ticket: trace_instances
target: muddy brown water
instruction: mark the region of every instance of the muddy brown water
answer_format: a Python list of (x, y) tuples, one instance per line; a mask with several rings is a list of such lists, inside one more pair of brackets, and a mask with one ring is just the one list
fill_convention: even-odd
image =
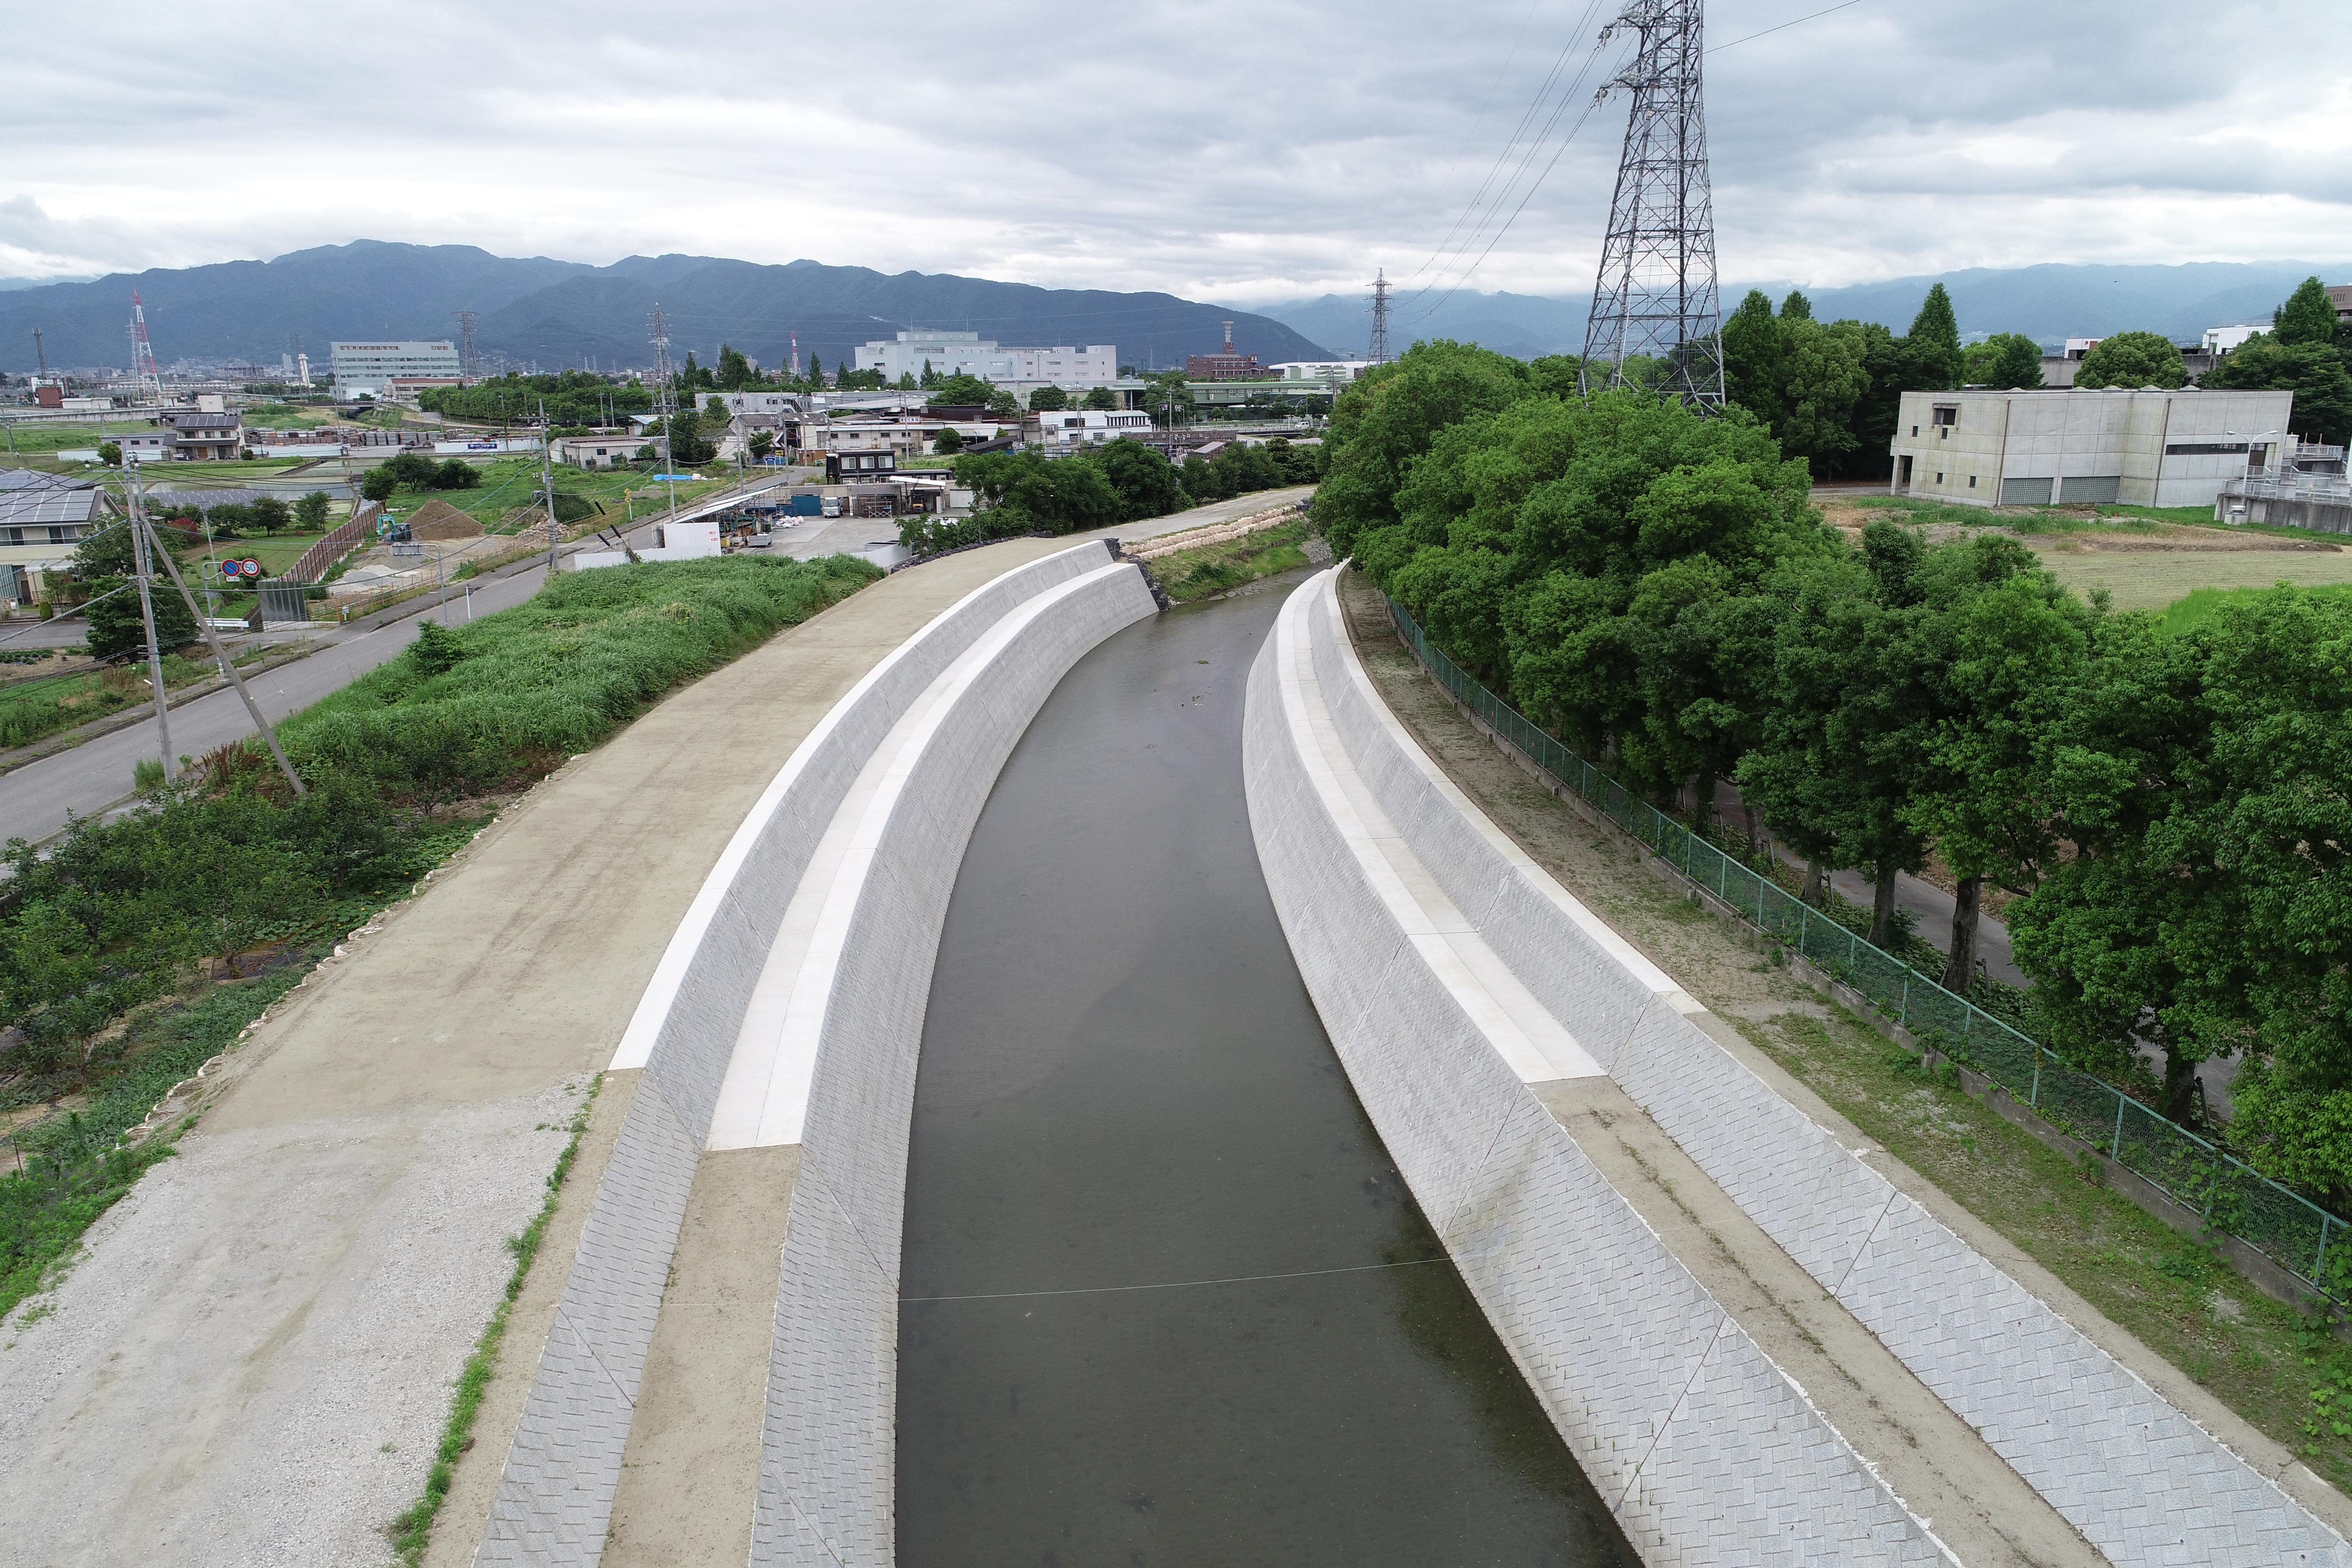
[(900, 1311), (897, 1558), (908, 1568), (1235, 1563), (1632, 1565), (1637, 1562), (1461, 1281), (1360, 1107), (1296, 971), (1256, 862), (1240, 773), (1244, 679), (1296, 575), (1161, 616), (1116, 635), (1072, 669), (1016, 748), (979, 821), (950, 904), (931, 994), (914, 1105)]

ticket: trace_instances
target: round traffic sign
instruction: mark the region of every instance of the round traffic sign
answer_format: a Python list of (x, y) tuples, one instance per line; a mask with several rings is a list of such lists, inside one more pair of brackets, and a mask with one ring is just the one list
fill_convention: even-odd
[(246, 558), (239, 564), (242, 574), (249, 578), (258, 579), (262, 574), (261, 563), (256, 558)]

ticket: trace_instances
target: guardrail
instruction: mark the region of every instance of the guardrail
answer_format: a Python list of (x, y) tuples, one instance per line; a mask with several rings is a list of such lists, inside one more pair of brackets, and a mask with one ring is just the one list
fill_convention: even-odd
[[(2073, 1068), (2050, 1049), (1862, 938), (1651, 806), (1496, 696), (1436, 647), (1401, 605), (1387, 599), (1395, 626), (1425, 668), (1532, 764), (1579, 795), (1757, 928), (1859, 992), (1913, 1035), (1983, 1073), (2053, 1126), (2105, 1153), (2219, 1230), (2233, 1236), (2324, 1294), (2342, 1295), (2327, 1273), (2332, 1249), (2341, 1249), (2347, 1224), (2105, 1081)], [(2338, 1273), (2352, 1279), (2352, 1253), (2336, 1259)]]

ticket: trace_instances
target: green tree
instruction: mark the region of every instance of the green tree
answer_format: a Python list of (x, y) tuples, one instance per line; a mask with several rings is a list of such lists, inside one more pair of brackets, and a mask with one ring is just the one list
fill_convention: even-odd
[(809, 358), (808, 377), (808, 384), (813, 390), (823, 390), (826, 384), (821, 360), (814, 352)]
[(1964, 377), (1969, 385), (2007, 389), (2040, 389), (2043, 384), (2041, 345), (2032, 339), (2018, 333), (1997, 333), (1964, 350)]
[(389, 500), (400, 487), (400, 477), (387, 466), (377, 466), (362, 477), (360, 489), (363, 498), (380, 502)]
[(324, 490), (314, 490), (304, 493), (295, 503), (294, 514), (302, 531), (309, 532), (327, 532), (331, 504), (330, 498)]
[(1158, 448), (1124, 437), (1094, 447), (1082, 455), (1082, 459), (1098, 466), (1119, 500), (1119, 521), (1125, 522), (1162, 516), (1190, 508), (1194, 499), (1186, 491), (1173, 465)]
[(1118, 396), (1110, 387), (1097, 386), (1087, 390), (1081, 405), (1087, 410), (1113, 411), (1119, 407)]
[(755, 384), (758, 379), (756, 370), (746, 355), (723, 342), (718, 361), (716, 380), (719, 387), (735, 392)]
[[(670, 464), (671, 468), (690, 467), (711, 460), (716, 455), (716, 446), (703, 436), (701, 418), (689, 407), (677, 412), (667, 422)], [(648, 432), (658, 435), (663, 431), (663, 423), (656, 421)]]
[[(87, 642), (93, 658), (108, 662), (141, 653), (147, 644), (140, 599), (135, 585), (100, 602), (98, 597), (131, 581), (128, 578), (107, 576), (90, 579), (91, 601), (86, 613), (89, 627)], [(159, 645), (168, 653), (198, 640), (199, 632), (185, 602), (159, 564), (150, 586)]]
[(2057, 850), (2053, 809), (2040, 787), (2049, 776), (2047, 752), (2083, 689), (2094, 617), (2021, 544), (2004, 536), (1956, 541), (1930, 552), (1919, 574), (1926, 616), (1920, 624), (1921, 668), (1930, 672), (1937, 714), (1919, 739), (1930, 767), (1906, 805), (1911, 821), (1932, 837), (1958, 882), (1944, 984), (1964, 995), (1972, 984), (1981, 891), (1986, 879), (2016, 893), (2028, 893)]
[(2233, 960), (2228, 879), (2198, 824), (2209, 803), (2211, 714), (2202, 691), (2203, 636), (2165, 637), (2149, 616), (2107, 616), (2094, 628), (2085, 679), (2053, 729), (2036, 794), (2052, 806), (2055, 831), (2074, 850), (2049, 862), (2029, 896), (2011, 905), (2007, 917), (2019, 963), (2032, 978), (2038, 1032), (2048, 1045), (2083, 1069), (2120, 1078), (2132, 1076), (2143, 1043), (2163, 1051), (2163, 1112), (2177, 1121), (2192, 1120), (2196, 1064), (2231, 1045), (2206, 1026), (2210, 990), (2241, 991), (2245, 978)]
[(2126, 331), (2100, 339), (2078, 363), (2073, 384), (2085, 388), (2155, 386), (2164, 388), (2178, 388), (2186, 383), (2186, 372), (2179, 349), (2161, 334), (2146, 331)]
[(1853, 415), (1869, 388), (1865, 340), (1854, 322), (1822, 327), (1806, 316), (1795, 316), (1780, 323), (1784, 343), (1782, 411), (1776, 424), (1783, 448), (1790, 455), (1806, 458), (1812, 473), (1825, 478), (1834, 472), (1838, 459), (1857, 447)]
[(1094, 462), (1049, 460), (1034, 451), (960, 455), (955, 463), (958, 483), (972, 489), (987, 513), (983, 537), (1003, 537), (1036, 531), (1060, 534), (1113, 525), (1120, 517), (1120, 499), (1108, 481), (1101, 466)]
[(1034, 388), (1028, 395), (1028, 407), (1033, 411), (1056, 411), (1069, 407), (1069, 400), (1066, 392), (1058, 386), (1047, 384)]
[(910, 372), (902, 372), (896, 385), (898, 390), (907, 391), (914, 391), (920, 390), (914, 374)]
[(775, 432), (764, 428), (753, 431), (748, 438), (747, 448), (751, 460), (755, 463), (764, 462), (773, 449), (775, 439)]
[(1950, 390), (1961, 385), (1963, 357), (1954, 309), (1943, 285), (1939, 282), (1931, 287), (1904, 341), (1911, 384), (1904, 390)]
[[(1371, 368), (1340, 395), (1332, 410), (1326, 472), (1313, 504), (1313, 517), (1337, 553), (1349, 555), (1363, 533), (1399, 521), (1398, 493), (1409, 468), (1430, 448), (1440, 432), (1476, 414), (1496, 412), (1527, 395), (1529, 386), (1528, 366), (1504, 355), (1444, 339), (1419, 342), (1395, 360)], [(1444, 542), (1440, 532), (1413, 538), (1412, 543)]]
[(702, 412), (704, 426), (714, 431), (722, 429), (731, 422), (732, 416), (725, 400), (717, 395), (706, 398)]
[(2200, 377), (2200, 386), (2217, 389), (2285, 390), (2294, 392), (2293, 417), (2302, 432), (2338, 445), (2352, 437), (2352, 374), (2347, 374), (2343, 356), (2330, 344), (2313, 342), (2283, 343), (2271, 334), (2257, 333)]
[(1780, 314), (1784, 319), (1796, 320), (1812, 320), (1811, 302), (1801, 291), (1792, 289), (1781, 304)]
[(1155, 424), (1164, 426), (1171, 426), (1185, 420), (1195, 407), (1195, 400), (1183, 372), (1169, 371), (1153, 376), (1142, 395), (1144, 408), (1150, 413)]
[(952, 426), (943, 426), (936, 435), (932, 447), (933, 453), (946, 455), (959, 453), (963, 449), (964, 442), (960, 433)]
[(2252, 1058), (2232, 1086), (2232, 1137), (2267, 1173), (2344, 1201), (2352, 1197), (2352, 801), (2344, 785), (2352, 772), (2352, 607), (2340, 598), (2282, 587), (2225, 610), (2204, 639), (2203, 691), (2213, 722), (2206, 805), (2193, 821), (2197, 848), (2226, 869), (2231, 886), (2199, 934), (2236, 962), (2244, 984), (2206, 987), (2196, 1028), (2209, 1040), (2252, 1043)]
[(1897, 874), (1920, 868), (1927, 857), (1927, 838), (1902, 810), (1926, 759), (1917, 736), (1932, 710), (1916, 635), (1920, 614), (1916, 579), (1924, 553), (1915, 534), (1883, 521), (1865, 530), (1861, 552), (1833, 543), (1783, 563), (1767, 580), (1773, 631), (1769, 658), (1755, 660), (1769, 686), (1756, 726), (1756, 741), (1736, 766), (1742, 797), (1807, 864), (1803, 898), (1821, 902), (1828, 871), (1847, 866), (1865, 871), (1874, 885), (1870, 940), (1885, 945), (1893, 936)]
[(122, 460), (122, 453), (119, 444), (111, 441), (100, 442), (97, 449), (101, 465), (111, 467), (121, 467)]
[(2335, 305), (2321, 279), (2315, 276), (2306, 279), (2275, 311), (2271, 335), (2283, 344), (2314, 344), (2333, 346), (2336, 341), (2338, 324)]
[(275, 496), (264, 495), (251, 504), (254, 524), (264, 532), (274, 535), (291, 526), (294, 521), (294, 513), (285, 501)]
[(996, 389), (991, 382), (962, 373), (957, 373), (939, 379), (931, 403), (942, 406), (988, 406)]
[(927, 357), (923, 363), (920, 374), (918, 379), (918, 388), (923, 390), (933, 390), (939, 385), (940, 378), (930, 361)]
[(482, 482), (480, 471), (473, 465), (461, 458), (452, 457), (436, 466), (431, 483), (432, 488), (441, 490), (451, 490), (478, 488)]
[(1766, 427), (1774, 427), (1781, 411), (1781, 390), (1783, 383), (1781, 323), (1762, 290), (1750, 289), (1735, 310), (1724, 319), (1720, 334), (1728, 401), (1748, 410)]

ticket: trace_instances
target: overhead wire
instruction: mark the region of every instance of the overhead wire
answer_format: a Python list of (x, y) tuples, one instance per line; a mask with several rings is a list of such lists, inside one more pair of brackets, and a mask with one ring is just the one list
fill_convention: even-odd
[[(1533, 181), (1527, 185), (1518, 201), (1470, 264), (1454, 276), (1452, 283), (1408, 320), (1414, 321), (1424, 321), (1463, 288), (1516, 222), (1601, 101), (1605, 92), (1590, 100)], [(1532, 141), (1489, 207), (1454, 254), (1466, 254), (1545, 143), (1549, 142), (1571, 96), (1579, 91), (1591, 67), (1607, 43), (1605, 35), (1555, 104), (1542, 132)], [(1706, 53), (1711, 55), (1862, 4), (1864, 0), (1842, 0), (1836, 4), (1709, 48)], [(1562, 52), (1496, 163), (1496, 170), (1508, 161), (1528, 121), (1549, 94), (1572, 44)], [(1487, 183), (1482, 184), (1435, 251), (1411, 276), (1416, 276), (1446, 250), (1466, 217), (1485, 201), (1494, 175), (1491, 170)], [(1428, 296), (1439, 285), (1436, 279), (1402, 300), (1401, 306), (1409, 306)], [(1594, 7), (1588, 5), (1587, 18)]]
[(1445, 236), (1415, 269), (1398, 281), (1409, 283), (1445, 252), (1462, 226), (1479, 206), (1536, 115), (1549, 99), (1559, 73), (1574, 51), (1577, 40), (1589, 29), (1590, 21), (1599, 7), (1600, 0), (1588, 0), (1584, 15), (1570, 32), (1570, 41), (1563, 46), (1543, 81), (1539, 84), (1482, 183), (1457, 216)]

